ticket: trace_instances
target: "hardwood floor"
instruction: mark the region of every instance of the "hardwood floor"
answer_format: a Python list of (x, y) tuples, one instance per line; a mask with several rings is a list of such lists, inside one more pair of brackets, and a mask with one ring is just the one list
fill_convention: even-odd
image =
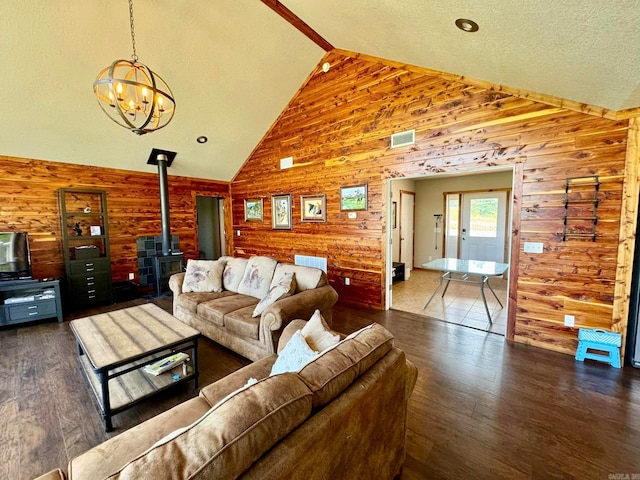
[[(347, 334), (375, 320), (395, 334), (397, 344), (419, 368), (419, 377), (410, 402), (408, 418), (407, 455), (402, 478), (406, 480), (430, 478), (516, 479), (521, 478), (608, 479), (610, 474), (640, 474), (640, 371), (630, 367), (618, 370), (596, 362), (579, 363), (570, 356), (505, 342), (503, 337), (444, 322), (425, 321), (424, 317), (400, 311), (383, 311), (337, 306), (334, 310), (334, 328)], [(0, 330), (0, 479), (31, 479), (59, 465), (65, 470), (68, 460), (93, 446), (197, 394), (188, 384), (156, 397), (114, 417), (115, 432), (105, 433), (86, 383), (78, 369), (75, 343), (67, 320), (89, 313), (81, 312), (66, 318), (64, 323), (48, 322)], [(200, 344), (201, 386), (214, 381), (250, 362), (204, 338)], [(171, 297), (153, 301), (166, 309), (171, 309)], [(143, 302), (138, 300), (108, 307), (117, 309)]]

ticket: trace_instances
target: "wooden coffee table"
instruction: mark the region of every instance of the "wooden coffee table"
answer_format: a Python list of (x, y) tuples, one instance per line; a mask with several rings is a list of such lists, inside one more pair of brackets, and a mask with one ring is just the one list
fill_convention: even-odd
[[(198, 385), (197, 349), (199, 332), (174, 317), (154, 304), (146, 304), (70, 321), (70, 325), (77, 341), (80, 364), (93, 390), (107, 432), (112, 430), (112, 416), (157, 393), (192, 379), (196, 389)], [(171, 355), (177, 352), (188, 352), (190, 368), (185, 376), (182, 365), (157, 376), (146, 373), (142, 367)]]

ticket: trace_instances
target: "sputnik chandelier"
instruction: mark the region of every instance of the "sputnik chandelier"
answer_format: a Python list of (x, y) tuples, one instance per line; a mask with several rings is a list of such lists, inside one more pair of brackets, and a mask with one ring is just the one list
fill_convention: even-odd
[(108, 67), (102, 70), (93, 84), (93, 88), (101, 108), (113, 121), (139, 135), (158, 130), (167, 125), (173, 117), (175, 110), (175, 103), (172, 92), (162, 78), (145, 65), (138, 62), (136, 51), (132, 0), (129, 0), (130, 23), (132, 46), (132, 61), (124, 60), (116, 60)]

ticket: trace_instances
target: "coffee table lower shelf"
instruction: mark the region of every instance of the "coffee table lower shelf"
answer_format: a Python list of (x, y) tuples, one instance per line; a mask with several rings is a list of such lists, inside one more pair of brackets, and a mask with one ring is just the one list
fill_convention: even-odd
[[(79, 358), (79, 362), (91, 388), (104, 421), (106, 431), (112, 431), (111, 417), (162, 391), (173, 387), (190, 380), (194, 380), (194, 384), (197, 389), (197, 369), (191, 359), (185, 363), (189, 366), (189, 373), (184, 376), (182, 364), (157, 376), (146, 373), (143, 368), (151, 362), (134, 362), (124, 366), (109, 370), (106, 379), (108, 387), (108, 405), (105, 404), (103, 397), (103, 385), (101, 381), (101, 374), (95, 371), (86, 355), (82, 354)], [(157, 359), (171, 355), (173, 351), (167, 351), (158, 355)], [(141, 364), (140, 368), (129, 370), (137, 363)], [(174, 375), (179, 375), (178, 379), (174, 381)], [(130, 371), (120, 374), (120, 371), (130, 370)]]

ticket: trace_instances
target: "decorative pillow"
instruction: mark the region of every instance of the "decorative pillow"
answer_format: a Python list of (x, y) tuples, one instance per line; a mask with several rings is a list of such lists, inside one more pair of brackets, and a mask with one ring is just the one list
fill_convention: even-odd
[(296, 280), (293, 272), (287, 272), (281, 279), (279, 283), (271, 287), (264, 298), (256, 305), (252, 316), (255, 317), (259, 316), (266, 308), (278, 300), (292, 295), (296, 289)]
[(302, 329), (301, 332), (309, 346), (314, 350), (318, 352), (321, 352), (337, 344), (340, 340), (340, 335), (330, 329), (319, 310), (316, 309), (312, 316)]
[(222, 276), (225, 265), (225, 261), (199, 260), (188, 259), (186, 273), (184, 277), (182, 292), (222, 292), (223, 288), (222, 281)]
[(224, 289), (238, 294), (238, 288), (243, 277), (248, 260), (240, 257), (236, 258), (232, 257), (226, 257), (226, 264), (223, 275), (223, 285)]
[(288, 372), (297, 372), (318, 356), (318, 352), (311, 349), (305, 340), (300, 330), (294, 333), (289, 341), (280, 353), (273, 366), (271, 371), (270, 376)]
[(239, 285), (237, 293), (251, 296), (260, 299), (264, 298), (269, 290), (276, 266), (278, 262), (274, 259), (264, 256), (252, 256), (248, 262), (242, 280)]

